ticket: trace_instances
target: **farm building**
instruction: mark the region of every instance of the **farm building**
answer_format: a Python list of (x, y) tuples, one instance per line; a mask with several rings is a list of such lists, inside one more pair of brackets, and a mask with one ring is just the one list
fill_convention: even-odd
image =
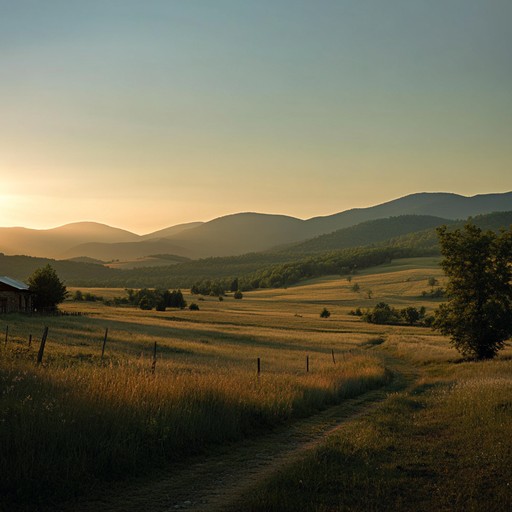
[(27, 285), (24, 283), (5, 276), (0, 276), (0, 313), (23, 312), (32, 312), (32, 296)]

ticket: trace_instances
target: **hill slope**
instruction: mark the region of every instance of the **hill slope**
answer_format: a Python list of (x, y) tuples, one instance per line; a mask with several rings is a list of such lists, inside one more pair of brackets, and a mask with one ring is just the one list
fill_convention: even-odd
[(358, 246), (371, 245), (403, 235), (447, 224), (451, 224), (455, 221), (438, 217), (422, 215), (403, 215), (396, 217), (368, 221), (305, 241), (288, 247), (284, 250), (289, 253), (310, 254)]
[(91, 258), (105, 260), (129, 260), (157, 253), (170, 253), (191, 258), (238, 255), (254, 251), (264, 251), (278, 245), (299, 242), (368, 221), (402, 215), (421, 215), (436, 216), (454, 220), (491, 212), (512, 210), (512, 192), (500, 194), (490, 194), (468, 197), (447, 193), (422, 193), (410, 195), (372, 207), (349, 210), (332, 215), (303, 220), (288, 216), (253, 213), (241, 213), (221, 217), (205, 223), (191, 223), (178, 225), (141, 236), (96, 223), (78, 223), (51, 230), (29, 230), (21, 228), (0, 228), (0, 251), (10, 254), (23, 254), (66, 258), (86, 256)]
[[(93, 222), (81, 222), (64, 225), (60, 227), (44, 230), (39, 230), (15, 227), (11, 228), (0, 228), (0, 251), (9, 254), (22, 254), (34, 256), (59, 257), (66, 250), (75, 245), (87, 242), (97, 242), (110, 243), (127, 242), (138, 240), (139, 236), (128, 231)], [(81, 254), (76, 256), (85, 256)]]
[[(268, 250), (275, 246), (297, 242), (359, 224), (366, 221), (405, 215), (420, 215), (435, 216), (453, 220), (495, 211), (512, 210), (512, 192), (501, 194), (491, 194), (468, 197), (447, 193), (424, 193), (414, 194), (368, 208), (354, 209), (328, 216), (302, 220), (290, 216), (253, 213), (241, 213), (221, 217), (205, 223), (195, 223), (159, 231), (143, 237), (145, 239), (162, 235), (176, 247), (167, 249), (174, 254), (195, 258), (237, 255)], [(156, 251), (153, 247), (146, 247), (142, 243), (136, 246), (119, 244), (110, 248), (105, 245), (99, 246), (75, 247), (66, 253), (67, 257), (84, 255), (101, 259), (127, 259), (144, 257)], [(339, 247), (348, 247), (347, 243)], [(167, 252), (163, 249), (156, 252)]]
[(407, 215), (429, 215), (442, 217), (448, 219), (465, 219), (471, 216), (481, 215), (498, 211), (512, 211), (512, 192), (494, 194), (485, 194), (468, 197), (451, 193), (418, 193), (409, 195), (371, 207), (347, 210), (333, 215), (313, 218), (306, 221), (312, 231), (321, 230), (325, 233), (367, 221), (394, 216)]

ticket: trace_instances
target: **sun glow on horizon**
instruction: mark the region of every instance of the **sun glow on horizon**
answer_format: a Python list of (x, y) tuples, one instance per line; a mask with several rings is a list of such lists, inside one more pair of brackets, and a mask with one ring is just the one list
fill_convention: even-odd
[(87, 2), (51, 2), (43, 7), (31, 0), (31, 10), (16, 2), (5, 2), (0, 20), (0, 112), (0, 173), (1, 181), (0, 225), (44, 229), (87, 219), (144, 234), (172, 225), (246, 211), (277, 213), (304, 219), (382, 203), (418, 191), (445, 191), (468, 195), (512, 190), (511, 168), (512, 162), (512, 74), (510, 61), (512, 3), (453, 2), (325, 2), (320, 7), (287, 0), (240, 3), (235, 10), (229, 1), (167, 2), (160, 0), (143, 5), (130, 0), (117, 5), (95, 0)]

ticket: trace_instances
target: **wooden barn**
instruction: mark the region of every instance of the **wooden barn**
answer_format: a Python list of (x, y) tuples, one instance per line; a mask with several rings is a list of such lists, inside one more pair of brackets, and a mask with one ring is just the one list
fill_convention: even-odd
[(5, 276), (0, 276), (0, 313), (25, 312), (32, 312), (32, 296), (27, 285), (24, 283)]

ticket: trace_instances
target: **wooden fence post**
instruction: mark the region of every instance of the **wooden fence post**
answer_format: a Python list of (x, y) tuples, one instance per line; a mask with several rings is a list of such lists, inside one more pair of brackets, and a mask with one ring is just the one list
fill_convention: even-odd
[(8, 340), (8, 333), (9, 329), (8, 325), (6, 325), (5, 338), (5, 343), (4, 343), (6, 347)]
[(335, 355), (334, 356), (334, 351), (332, 348), (332, 359), (334, 364), (336, 364)]
[(152, 366), (151, 371), (152, 369), (152, 374), (156, 374), (155, 373), (157, 358), (157, 343), (155, 340), (153, 350), (153, 357)]
[(28, 346), (30, 349), (32, 342), (32, 334), (31, 335), (30, 333), (28, 342)]
[(108, 328), (106, 328), (103, 343), (102, 348), (101, 359), (103, 359), (108, 335)]
[(257, 374), (259, 378), (261, 371), (261, 361), (259, 357), (257, 359)]
[(309, 355), (307, 355), (306, 358), (306, 372), (309, 372)]
[(40, 364), (42, 361), (45, 346), (48, 333), (48, 327), (45, 327), (41, 341), (39, 350), (37, 358), (37, 364)]

